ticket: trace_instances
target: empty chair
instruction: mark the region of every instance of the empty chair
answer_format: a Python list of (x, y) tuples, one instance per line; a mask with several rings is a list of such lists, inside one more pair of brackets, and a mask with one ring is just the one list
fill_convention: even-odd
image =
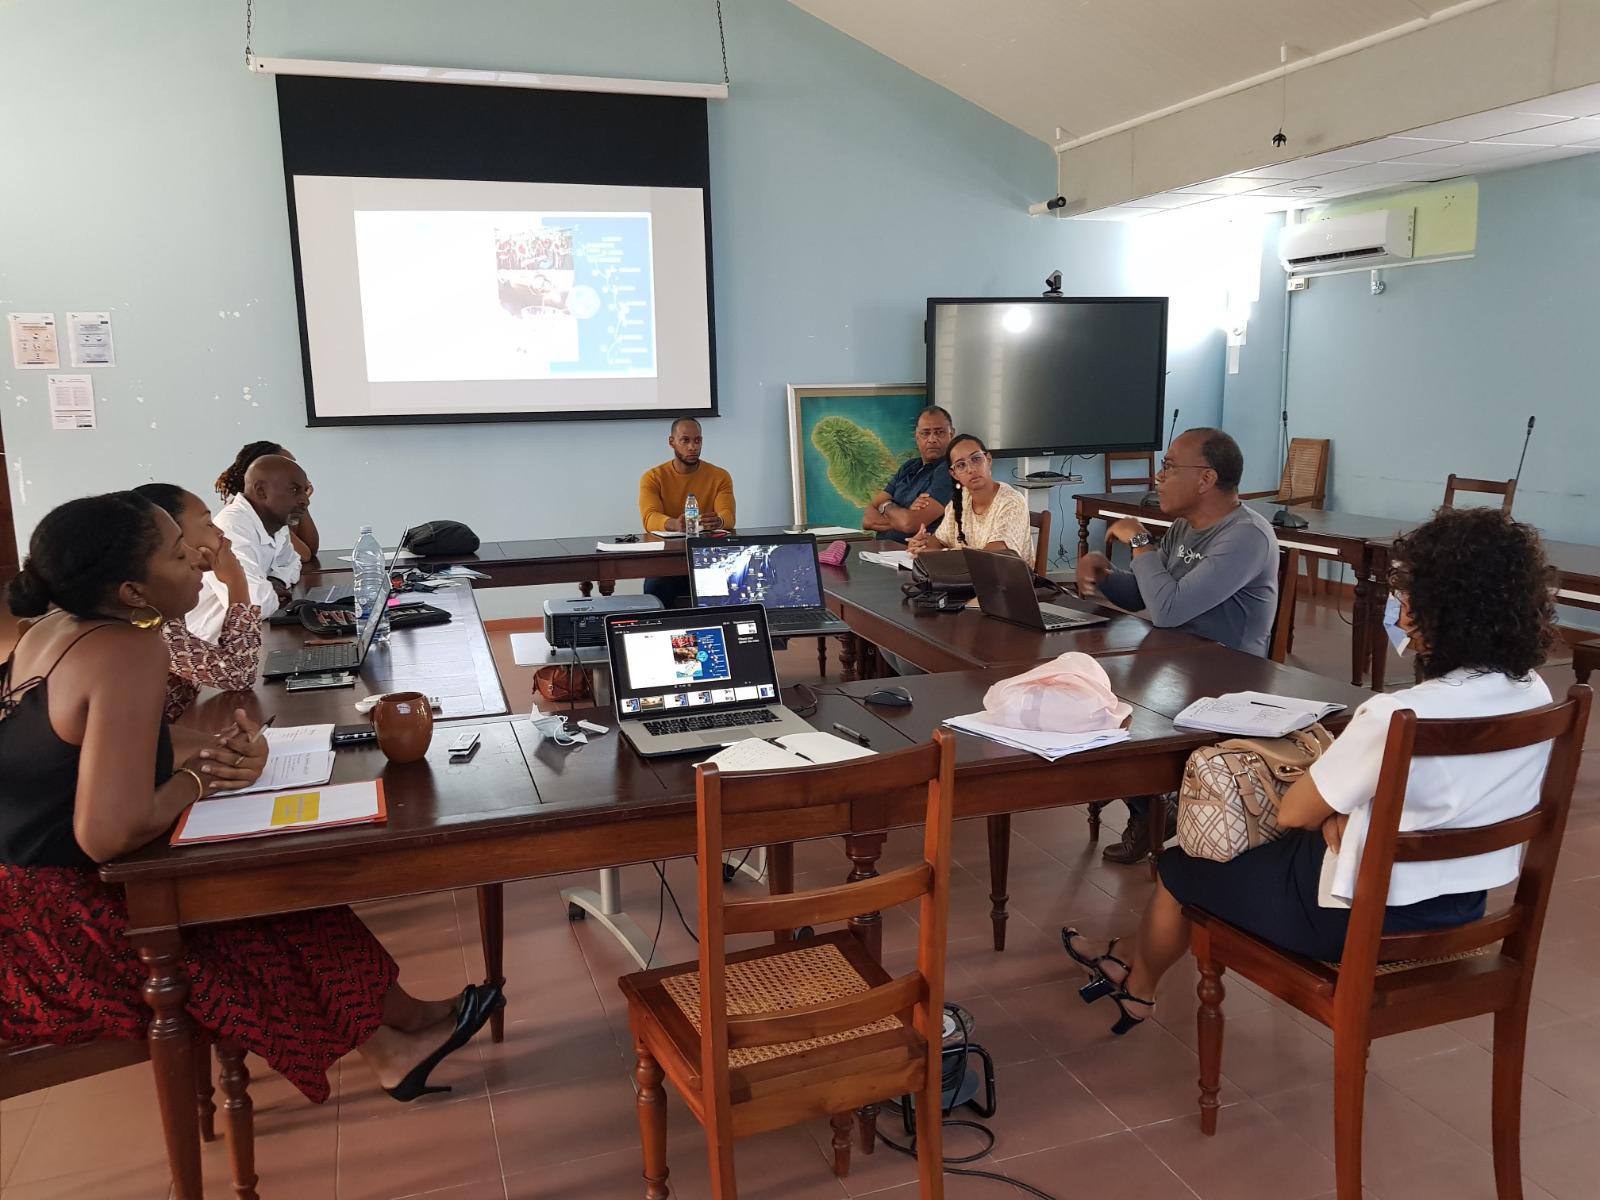
[(1500, 508), (1502, 512), (1509, 514), (1512, 509), (1517, 482), (1514, 478), (1503, 482), (1456, 476), (1453, 472), (1448, 476), (1443, 504), (1447, 508), (1454, 508), (1456, 492), (1501, 496)]

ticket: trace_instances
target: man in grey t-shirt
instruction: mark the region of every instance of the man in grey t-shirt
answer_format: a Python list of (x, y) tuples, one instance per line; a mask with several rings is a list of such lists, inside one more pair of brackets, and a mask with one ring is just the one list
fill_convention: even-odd
[[(1266, 655), (1278, 598), (1278, 543), (1271, 524), (1240, 502), (1237, 494), (1243, 468), (1242, 454), (1233, 438), (1219, 429), (1195, 428), (1176, 438), (1169, 448), (1156, 478), (1162, 512), (1174, 522), (1158, 543), (1137, 519), (1122, 519), (1109, 526), (1108, 537), (1131, 546), (1132, 571), (1114, 568), (1103, 554), (1084, 554), (1077, 565), (1077, 582), (1082, 595), (1098, 591), (1122, 609), (1145, 610), (1154, 626), (1180, 629), (1253, 654)], [(1143, 803), (1130, 802), (1130, 821), (1121, 843), (1107, 847), (1102, 855), (1111, 862), (1135, 863), (1149, 851)]]

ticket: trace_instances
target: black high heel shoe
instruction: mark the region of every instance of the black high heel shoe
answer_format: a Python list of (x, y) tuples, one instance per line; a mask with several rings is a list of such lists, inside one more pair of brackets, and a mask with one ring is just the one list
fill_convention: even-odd
[(409, 1102), (423, 1095), (448, 1092), (452, 1090), (450, 1086), (430, 1086), (427, 1082), (432, 1070), (445, 1058), (471, 1040), (495, 1012), (504, 1007), (505, 998), (499, 985), (487, 984), (466, 986), (457, 1006), (455, 1029), (440, 1047), (410, 1070), (397, 1085), (384, 1090), (399, 1102)]
[(1091, 1003), (1117, 991), (1120, 985), (1106, 975), (1103, 964), (1109, 962), (1122, 968), (1125, 977), (1131, 966), (1113, 953), (1120, 939), (1112, 938), (1103, 954), (1091, 957), (1079, 953), (1072, 945), (1072, 940), (1083, 936), (1076, 928), (1062, 927), (1062, 944), (1068, 955), (1090, 973), (1091, 979), (1079, 988), (1079, 994), (1084, 1003)]
[[(1123, 987), (1104, 993), (1109, 995), (1119, 1010), (1119, 1017), (1111, 1029), (1112, 1034), (1120, 1037), (1148, 1019), (1148, 1012), (1153, 1009), (1154, 1001), (1134, 996)], [(1146, 1006), (1147, 1016), (1134, 1016), (1127, 1007), (1130, 1002)]]

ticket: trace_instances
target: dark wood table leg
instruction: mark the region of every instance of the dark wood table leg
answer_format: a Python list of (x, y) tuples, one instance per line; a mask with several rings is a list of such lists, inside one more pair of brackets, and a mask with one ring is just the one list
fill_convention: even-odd
[(840, 639), (841, 681), (851, 682), (859, 680), (858, 665), (861, 648), (860, 639), (853, 633), (844, 633)]
[(217, 1055), (221, 1068), (221, 1081), (224, 1098), (224, 1119), (233, 1179), (233, 1189), (237, 1200), (259, 1200), (256, 1185), (258, 1179), (255, 1169), (254, 1156), (253, 1104), (248, 1093), (249, 1075), (242, 1048), (225, 1042), (217, 1045)]
[(819, 678), (826, 679), (827, 675), (828, 641), (826, 636), (817, 638), (817, 650), (818, 656)]
[[(505, 981), (503, 966), (504, 920), (504, 896), (503, 883), (481, 885), (478, 889), (478, 904), (480, 923), (480, 935), (486, 967), (486, 981), (504, 987)], [(503, 1042), (505, 1006), (490, 1015), (491, 1040), (495, 1043)]]
[[(856, 882), (877, 877), (877, 866), (886, 838), (884, 833), (847, 835), (846, 851), (853, 865), (846, 882)], [(860, 940), (875, 961), (882, 961), (882, 917), (879, 911), (852, 917), (847, 924), (851, 933)], [(868, 1104), (857, 1110), (857, 1121), (862, 1153), (871, 1155), (875, 1149), (878, 1104)]]
[(174, 929), (141, 933), (134, 938), (135, 947), (147, 973), (142, 993), (153, 1014), (147, 1034), (169, 1164), (176, 1200), (199, 1200), (203, 1197), (198, 1112), (196, 1107), (193, 1026), (185, 1010), (190, 985), (181, 960), (181, 939)]
[(1088, 535), (1091, 518), (1083, 501), (1079, 501), (1077, 509), (1078, 538), (1077, 545), (1077, 556), (1080, 560), (1088, 551)]
[(601, 580), (599, 583), (599, 588), (602, 596), (610, 596), (614, 594), (615, 584), (615, 580)]
[(196, 1105), (201, 1139), (208, 1143), (216, 1139), (215, 1121), (216, 1105), (213, 1099), (214, 1094), (211, 1049), (207, 1046), (198, 1046), (193, 1052), (196, 1075)]
[[(767, 867), (769, 894), (774, 896), (792, 894), (794, 890), (794, 843), (781, 843), (767, 847)], [(794, 941), (794, 930), (779, 930), (774, 933), (775, 944), (785, 944)]]
[(1366, 678), (1369, 665), (1369, 620), (1368, 601), (1371, 589), (1366, 573), (1366, 567), (1363, 563), (1356, 571), (1351, 617), (1352, 665), (1351, 684), (1360, 687)]
[(590, 597), (593, 589), (593, 582), (585, 580), (578, 583), (581, 596), (586, 599)]
[(1166, 795), (1147, 796), (1147, 835), (1149, 840), (1148, 867), (1152, 881), (1158, 878), (1157, 858), (1165, 846), (1167, 804)]
[(1009, 855), (1011, 844), (1011, 814), (990, 815), (987, 820), (989, 865), (991, 880), (991, 914), (993, 945), (995, 951), (1004, 951), (1006, 943)]

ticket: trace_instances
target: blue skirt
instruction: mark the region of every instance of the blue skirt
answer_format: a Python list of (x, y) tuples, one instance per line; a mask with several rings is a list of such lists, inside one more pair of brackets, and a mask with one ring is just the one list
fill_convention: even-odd
[[(1164, 851), (1157, 861), (1163, 886), (1182, 904), (1194, 906), (1281, 948), (1319, 961), (1336, 962), (1342, 955), (1350, 914), (1348, 908), (1325, 908), (1318, 905), (1319, 882), (1326, 845), (1320, 830), (1293, 830), (1226, 863), (1192, 857), (1177, 847)], [(1412, 904), (1387, 908), (1383, 929), (1386, 934), (1417, 932), (1469, 923), (1484, 916), (1487, 893), (1480, 891), (1439, 896)]]

